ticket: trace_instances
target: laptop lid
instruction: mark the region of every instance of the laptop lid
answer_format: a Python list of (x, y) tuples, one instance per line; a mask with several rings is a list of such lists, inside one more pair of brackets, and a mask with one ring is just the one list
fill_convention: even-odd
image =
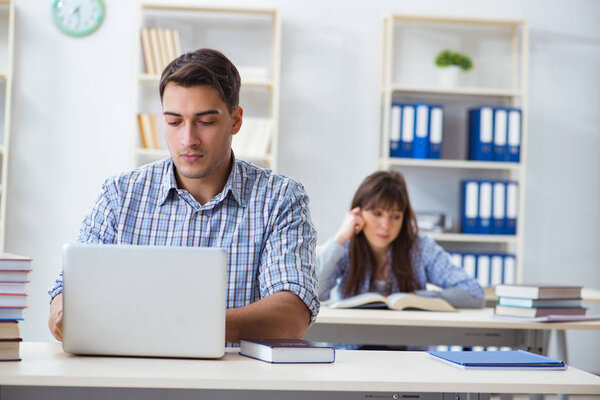
[(193, 247), (174, 247), (119, 245), (66, 244), (63, 248), (63, 348), (65, 352), (79, 354), (206, 358), (217, 358), (224, 356), (225, 338), (226, 284), (227, 257), (224, 249)]

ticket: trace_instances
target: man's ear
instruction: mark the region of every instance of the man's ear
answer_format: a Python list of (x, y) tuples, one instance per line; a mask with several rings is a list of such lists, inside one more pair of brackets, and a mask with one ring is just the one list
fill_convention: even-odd
[(232, 135), (234, 135), (238, 133), (242, 125), (243, 115), (243, 110), (242, 108), (238, 106), (231, 114), (232, 126)]

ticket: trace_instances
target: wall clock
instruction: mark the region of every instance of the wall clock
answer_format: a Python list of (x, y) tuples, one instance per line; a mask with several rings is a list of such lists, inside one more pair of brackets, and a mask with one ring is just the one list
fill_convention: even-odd
[(51, 10), (55, 24), (64, 33), (75, 36), (82, 36), (87, 35), (95, 31), (101, 23), (104, 15), (104, 5), (102, 0), (54, 0)]

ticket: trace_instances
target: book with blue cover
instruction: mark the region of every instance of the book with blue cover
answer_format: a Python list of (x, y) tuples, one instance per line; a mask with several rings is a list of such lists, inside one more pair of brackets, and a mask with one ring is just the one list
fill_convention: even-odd
[(458, 367), (466, 369), (518, 369), (541, 370), (562, 370), (566, 369), (565, 363), (561, 360), (555, 359), (521, 350), (513, 351), (431, 351), (427, 353), (439, 360), (444, 361)]

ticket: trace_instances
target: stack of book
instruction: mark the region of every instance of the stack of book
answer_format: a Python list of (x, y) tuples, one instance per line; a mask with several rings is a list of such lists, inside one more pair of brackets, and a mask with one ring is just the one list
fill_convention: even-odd
[(23, 312), (27, 305), (27, 295), (25, 289), (25, 284), (28, 283), (28, 277), (31, 270), (31, 259), (8, 253), (0, 253), (0, 361), (20, 361), (19, 351), (21, 339), (18, 321), (23, 320)]
[(546, 318), (550, 316), (584, 316), (587, 310), (581, 306), (581, 286), (570, 286), (527, 284), (513, 284), (511, 285), (497, 285), (495, 291), (498, 301), (495, 310), (495, 314), (503, 316), (534, 318)]
[(162, 73), (164, 68), (174, 59), (181, 54), (181, 43), (179, 31), (170, 29), (143, 28), (141, 31), (141, 36), (144, 64), (146, 73), (154, 75), (158, 75)]

